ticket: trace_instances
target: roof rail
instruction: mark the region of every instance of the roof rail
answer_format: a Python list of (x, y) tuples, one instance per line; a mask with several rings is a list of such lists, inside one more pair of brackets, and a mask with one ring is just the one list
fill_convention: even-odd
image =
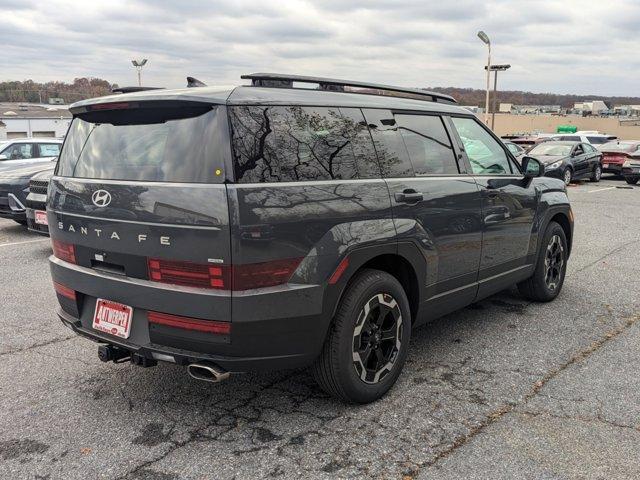
[(401, 87), (363, 82), (317, 77), (271, 73), (255, 73), (242, 75), (241, 79), (252, 79), (252, 86), (280, 88), (293, 88), (293, 82), (306, 83), (314, 83), (319, 85), (319, 90), (391, 96), (436, 102), (457, 104), (457, 101), (449, 95), (418, 89)]

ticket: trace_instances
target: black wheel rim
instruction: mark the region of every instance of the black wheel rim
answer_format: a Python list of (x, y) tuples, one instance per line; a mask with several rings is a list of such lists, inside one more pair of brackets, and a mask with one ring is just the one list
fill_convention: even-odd
[(561, 280), (563, 265), (564, 267), (564, 250), (560, 236), (556, 234), (551, 237), (545, 255), (545, 284), (550, 291), (555, 291), (559, 286)]
[(399, 305), (391, 295), (381, 293), (374, 296), (366, 302), (359, 314), (354, 330), (353, 339), (353, 364), (359, 378), (364, 382), (370, 384), (379, 383), (392, 369), (400, 351), (403, 325), (403, 321)]

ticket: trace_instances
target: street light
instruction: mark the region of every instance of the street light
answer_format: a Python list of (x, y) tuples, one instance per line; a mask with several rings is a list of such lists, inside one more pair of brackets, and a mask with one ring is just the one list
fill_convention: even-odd
[(142, 86), (141, 81), (141, 71), (143, 66), (147, 64), (147, 58), (140, 60), (132, 60), (132, 65), (136, 68), (137, 72), (138, 80), (138, 86)]
[(486, 66), (485, 68), (488, 72), (493, 70), (494, 74), (493, 102), (492, 112), (491, 129), (494, 130), (495, 118), (496, 107), (497, 101), (497, 77), (498, 71), (506, 71), (512, 66), (508, 64), (504, 64), (502, 65), (491, 65), (489, 70)]
[(489, 108), (489, 98), (490, 80), (491, 58), (491, 43), (489, 38), (487, 34), (483, 31), (479, 31), (477, 35), (481, 40), (484, 43), (488, 46), (488, 57), (486, 69), (487, 69), (486, 90), (485, 113), (485, 122), (488, 126), (489, 120), (488, 114)]

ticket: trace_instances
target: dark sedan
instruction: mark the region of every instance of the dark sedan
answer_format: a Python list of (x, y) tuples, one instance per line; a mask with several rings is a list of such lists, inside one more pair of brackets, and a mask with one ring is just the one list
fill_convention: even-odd
[(9, 218), (23, 225), (27, 224), (26, 210), (27, 198), (29, 191), (29, 183), (32, 177), (37, 174), (44, 171), (53, 171), (56, 165), (55, 161), (48, 161), (40, 163), (18, 167), (5, 171), (0, 172), (0, 218)]
[(551, 141), (537, 145), (527, 153), (527, 156), (535, 158), (543, 164), (545, 168), (545, 176), (555, 177), (561, 179), (568, 185), (571, 181), (587, 178), (594, 182), (598, 182), (602, 174), (601, 153), (589, 144), (577, 142), (561, 141)]

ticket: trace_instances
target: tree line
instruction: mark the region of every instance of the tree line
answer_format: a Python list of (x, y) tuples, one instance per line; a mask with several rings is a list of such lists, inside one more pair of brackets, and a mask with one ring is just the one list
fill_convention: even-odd
[(105, 80), (97, 78), (75, 78), (71, 83), (56, 81), (41, 83), (32, 80), (0, 82), (0, 101), (5, 102), (43, 103), (48, 104), (50, 98), (62, 98), (65, 103), (70, 103), (89, 98), (107, 95), (111, 93), (112, 89), (117, 87), (117, 84), (112, 84)]

